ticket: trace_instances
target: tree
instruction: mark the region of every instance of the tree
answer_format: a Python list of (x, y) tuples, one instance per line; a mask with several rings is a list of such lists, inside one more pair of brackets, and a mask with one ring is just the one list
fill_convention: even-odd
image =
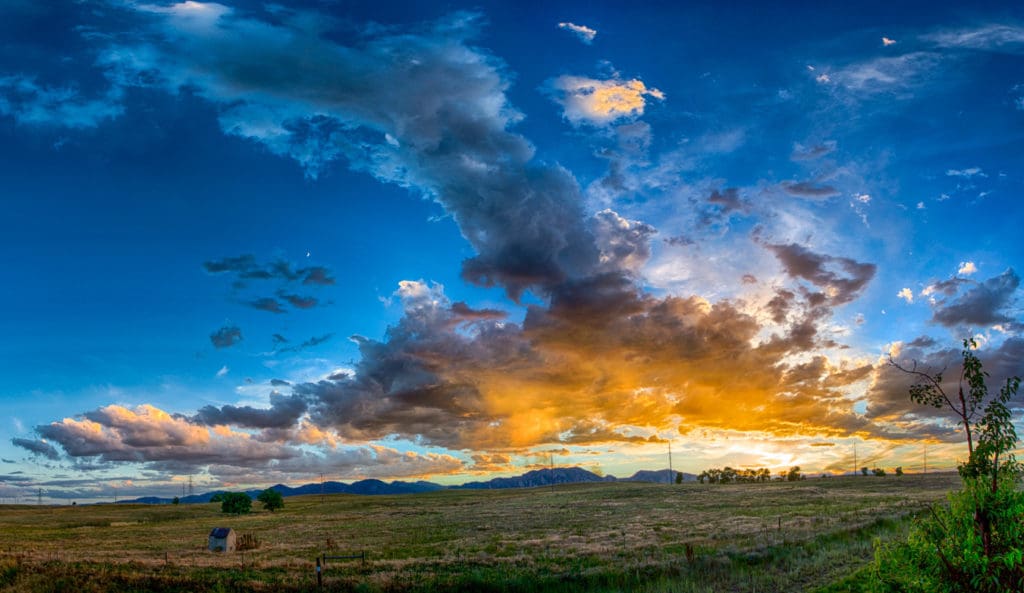
[(675, 483), (678, 484), (682, 484), (683, 480), (683, 473), (678, 471), (675, 477)]
[(213, 494), (208, 502), (212, 502), (210, 503), (222, 502), (224, 498), (225, 493), (221, 492)]
[(171, 502), (174, 505), (178, 505), (180, 502), (180, 500), (178, 496), (174, 496)]
[(799, 481), (802, 477), (800, 471), (800, 466), (793, 466), (786, 474), (786, 481)]
[(887, 474), (883, 468), (876, 467), (871, 470), (873, 475), (877, 477), (883, 477)]
[[(1018, 487), (1022, 469), (1012, 454), (1017, 438), (1008, 402), (1017, 394), (1020, 377), (1010, 377), (995, 397), (989, 397), (983, 365), (974, 352), (978, 346), (971, 338), (963, 341), (963, 363), (956, 395), (951, 398), (944, 390), (941, 373), (932, 375), (891, 362), (897, 368), (916, 377), (918, 381), (909, 391), (914, 402), (951, 410), (957, 424), (964, 429), (969, 458), (958, 467), (964, 489), (948, 495), (949, 507), (932, 507), (929, 515), (915, 524), (906, 542), (886, 545), (876, 550), (876, 565), (882, 590), (889, 592), (923, 592), (927, 591), (992, 593), (1024, 590), (1024, 493)], [(974, 421), (980, 410), (982, 417)]]
[(865, 466), (860, 469), (863, 476), (867, 476), (869, 471), (867, 467)]
[(894, 470), (895, 475), (898, 476), (902, 476), (904, 472), (902, 466), (897, 466)]
[(221, 508), (223, 513), (240, 514), (250, 513), (252, 500), (246, 493), (223, 493), (221, 500)]
[(263, 508), (272, 512), (283, 507), (284, 505), (283, 498), (280, 492), (272, 489), (266, 489), (257, 496), (257, 500), (263, 504)]

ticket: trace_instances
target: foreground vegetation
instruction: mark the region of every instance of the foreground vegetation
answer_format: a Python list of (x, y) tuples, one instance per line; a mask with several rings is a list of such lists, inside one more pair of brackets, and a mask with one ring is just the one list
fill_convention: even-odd
[[(904, 538), (911, 518), (945, 495), (959, 481), (954, 473), (880, 478), (859, 476), (759, 484), (683, 484), (605, 483), (516, 490), (451, 491), (395, 496), (310, 496), (289, 498), (284, 509), (226, 517), (217, 503), (198, 505), (107, 505), (70, 507), (0, 506), (0, 592), (98, 591), (316, 591), (315, 557), (367, 552), (367, 561), (328, 559), (323, 574), (325, 591), (581, 591), (812, 591), (847, 578), (871, 563), (874, 541)], [(214, 526), (229, 526), (258, 543), (259, 548), (224, 555), (206, 551), (207, 535)]]

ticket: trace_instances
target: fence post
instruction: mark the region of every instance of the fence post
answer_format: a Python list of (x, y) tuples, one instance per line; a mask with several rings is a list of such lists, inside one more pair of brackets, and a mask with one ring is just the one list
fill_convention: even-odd
[(321, 560), (319, 556), (316, 559), (316, 567), (315, 567), (317, 582), (317, 586), (318, 590), (322, 590), (322, 573)]

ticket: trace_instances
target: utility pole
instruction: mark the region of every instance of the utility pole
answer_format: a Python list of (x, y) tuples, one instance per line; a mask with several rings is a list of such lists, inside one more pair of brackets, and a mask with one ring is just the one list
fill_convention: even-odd
[(857, 450), (856, 443), (854, 443), (854, 460), (853, 475), (856, 476), (858, 470), (857, 465)]
[(42, 502), (42, 490), (40, 487), (38, 490), (38, 505), (41, 506)]
[(188, 492), (189, 496), (195, 495), (194, 494), (194, 490), (192, 477), (190, 474), (189, 478), (188, 487)]
[(671, 440), (668, 440), (668, 451), (669, 473), (669, 483), (671, 486), (674, 482), (674, 475), (672, 463), (672, 459)]
[(555, 489), (555, 477), (553, 469), (553, 452), (549, 452), (549, 467), (551, 474), (551, 483), (552, 493)]
[(320, 482), (321, 490), (320, 494), (321, 494), (320, 500), (321, 504), (324, 502), (324, 493), (325, 495), (324, 486), (324, 475), (321, 471), (320, 478)]
[(926, 476), (927, 472), (927, 445), (925, 442), (924, 447), (924, 470), (923, 472)]

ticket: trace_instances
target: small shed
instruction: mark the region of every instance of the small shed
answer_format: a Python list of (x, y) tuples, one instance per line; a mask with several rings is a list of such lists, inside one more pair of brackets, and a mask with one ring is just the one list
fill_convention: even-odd
[(210, 551), (229, 552), (235, 551), (236, 547), (236, 533), (233, 529), (225, 527), (216, 527), (210, 532), (208, 548)]

